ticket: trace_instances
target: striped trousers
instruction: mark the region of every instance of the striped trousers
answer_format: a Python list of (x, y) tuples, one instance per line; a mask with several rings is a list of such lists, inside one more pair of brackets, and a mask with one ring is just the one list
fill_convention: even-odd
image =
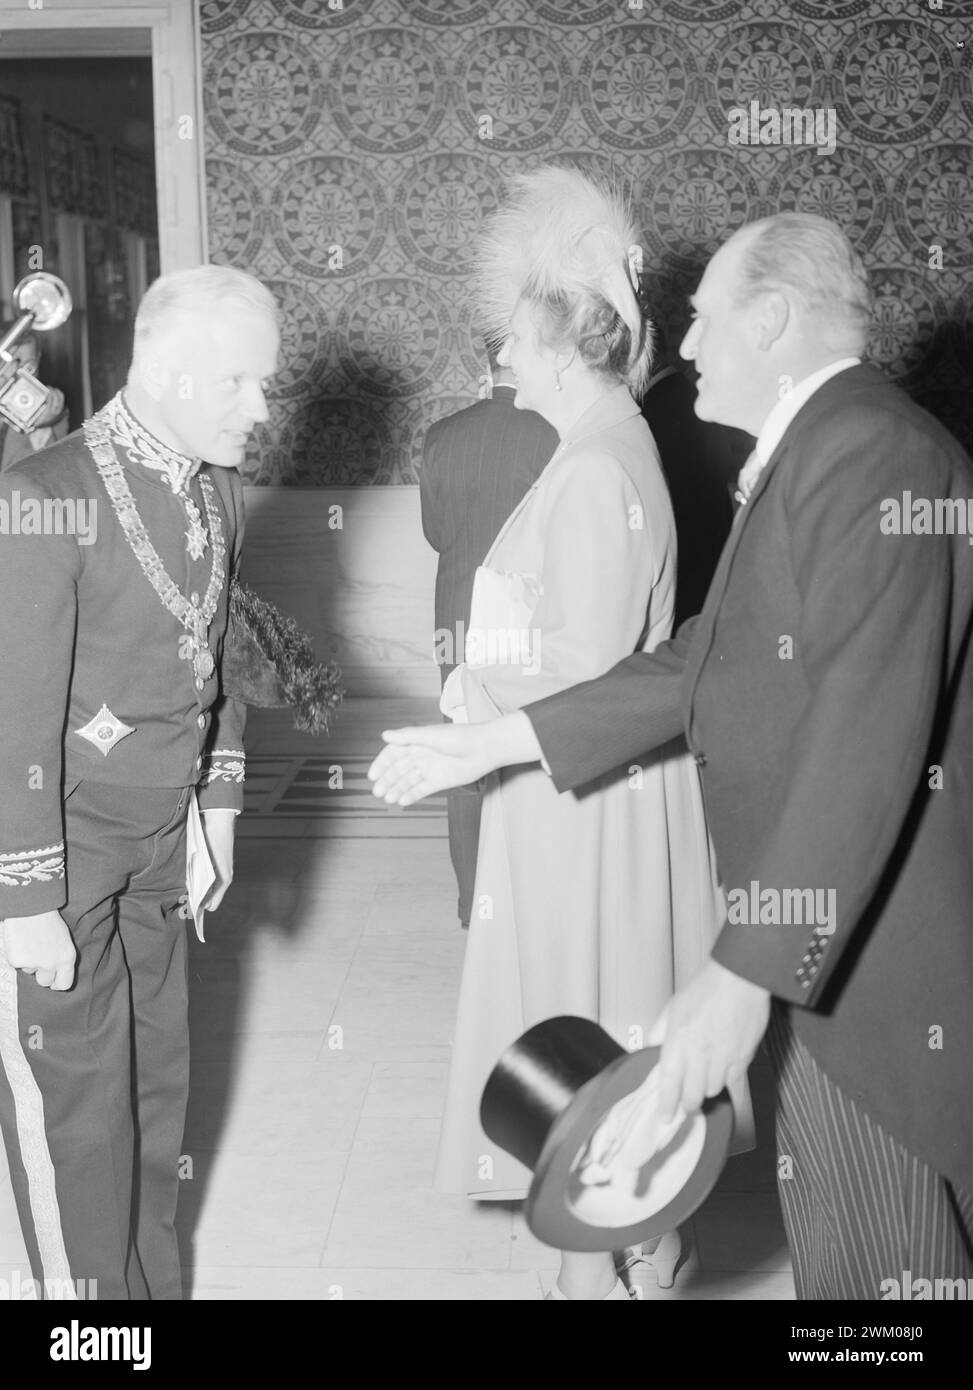
[(917, 1297), (916, 1280), (973, 1280), (973, 1196), (959, 1190), (900, 1144), (829, 1079), (791, 1029), (786, 1010), (775, 1003), (766, 1042), (777, 1074), (778, 1181), (798, 1300), (870, 1300)]

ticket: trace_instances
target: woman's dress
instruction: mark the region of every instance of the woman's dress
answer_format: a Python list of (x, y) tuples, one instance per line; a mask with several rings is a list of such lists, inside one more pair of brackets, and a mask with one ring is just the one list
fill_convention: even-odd
[[(596, 1020), (627, 1049), (644, 1046), (653, 1022), (672, 993), (698, 971), (724, 917), (696, 766), (679, 739), (577, 792), (560, 793), (537, 764), (491, 774), (483, 803), (475, 888), (436, 1175), (437, 1189), (480, 1197), (523, 1197), (530, 1182), (529, 1170), (488, 1140), (479, 1123), (479, 1099), (489, 1073), (504, 1050), (526, 1029), (548, 1017), (569, 1013)], [(634, 650), (650, 650), (670, 634), (676, 566), (675, 531), (669, 499), (651, 435), (627, 389), (620, 385), (599, 398), (562, 440), (552, 460), (505, 524), (477, 576), (465, 662), (444, 689), (443, 708), (462, 703), (470, 721), (494, 718), (607, 670)]]

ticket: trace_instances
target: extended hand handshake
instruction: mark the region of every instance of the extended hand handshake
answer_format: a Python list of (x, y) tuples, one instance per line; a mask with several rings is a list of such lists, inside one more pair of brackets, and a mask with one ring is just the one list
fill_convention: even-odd
[(534, 730), (526, 714), (520, 711), (494, 721), (449, 726), (443, 725), (410, 727), (382, 732), (386, 746), (368, 769), (374, 795), (393, 805), (406, 806), (442, 790), (469, 784), (500, 767), (539, 760), (542, 755)]
[[(651, 1041), (663, 1047), (652, 1098), (653, 1122), (624, 1127), (626, 1147), (652, 1146), (657, 1124), (667, 1125), (681, 1112), (692, 1114), (709, 1098), (743, 1077), (765, 1030), (769, 1016), (769, 992), (710, 960), (693, 980), (670, 1000), (654, 1029)], [(369, 769), (374, 795), (393, 805), (408, 806), (436, 792), (473, 782), (499, 767), (541, 760), (542, 751), (527, 713), (518, 711), (500, 719), (483, 723), (410, 727), (382, 732), (386, 745)], [(617, 1137), (610, 1143), (605, 1134), (605, 1147), (615, 1150)]]

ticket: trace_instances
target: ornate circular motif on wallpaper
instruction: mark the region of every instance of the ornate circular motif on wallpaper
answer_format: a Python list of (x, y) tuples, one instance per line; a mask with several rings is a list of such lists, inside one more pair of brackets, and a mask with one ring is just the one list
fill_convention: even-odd
[(298, 147), (313, 131), (319, 122), (326, 94), (320, 71), (304, 45), (273, 33), (245, 33), (219, 46), (206, 72), (203, 89), (206, 114), (214, 137), (231, 150), (248, 155), (285, 154)]
[(668, 17), (681, 22), (695, 23), (718, 22), (734, 17), (743, 7), (742, 0), (661, 0), (662, 7)]
[(280, 313), (280, 337), (279, 366), (266, 393), (269, 399), (293, 399), (320, 380), (326, 365), (327, 331), (323, 315), (319, 313), (315, 302), (304, 285), (290, 281), (268, 280), (264, 282), (276, 299)]
[(200, 27), (202, 32), (208, 34), (217, 33), (237, 23), (241, 17), (241, 12), (246, 9), (246, 1), (241, 5), (240, 0), (203, 0), (200, 9)]
[[(968, 39), (963, 50), (959, 53), (957, 68), (955, 76), (956, 88), (959, 94), (962, 109), (968, 123), (973, 123), (973, 43)], [(973, 0), (970, 0), (971, 12), (973, 12)]]
[(367, 10), (367, 0), (363, 6), (359, 0), (271, 0), (274, 8), (286, 22), (305, 29), (324, 30), (344, 27), (360, 19)]
[(433, 25), (454, 27), (482, 21), (490, 16), (495, 7), (489, 0), (409, 0), (409, 17), (413, 22)]
[(728, 156), (719, 151), (695, 150), (668, 154), (656, 172), (643, 182), (638, 202), (642, 214), (644, 232), (652, 252), (670, 269), (688, 268), (699, 270), (733, 231), (743, 223), (758, 200), (758, 191), (753, 181), (745, 176)]
[(444, 390), (465, 390), (468, 385), (474, 395), (478, 392), (480, 385), (488, 380), (490, 371), (486, 348), (478, 320), (478, 307), (472, 293), (455, 297), (448, 307), (450, 311), (454, 349), (448, 373), (444, 374), (448, 379), (440, 383)]
[(924, 149), (901, 174), (896, 184), (893, 205), (895, 226), (906, 246), (914, 246), (926, 258), (933, 243), (942, 246), (944, 265), (952, 270), (973, 265), (973, 146), (950, 144)]
[(427, 42), (407, 29), (386, 27), (365, 31), (343, 39), (331, 69), (331, 91), (334, 98), (333, 118), (344, 136), (366, 150), (384, 155), (416, 149), (438, 127), (447, 108), (443, 95), (446, 79), (444, 63)]
[[(580, 26), (598, 23), (611, 17), (617, 17), (623, 1), (614, 3), (610, 0), (571, 0), (567, 3), (556, 0), (534, 0), (532, 18), (563, 27)], [(650, 6), (654, 0), (649, 0)]]
[(295, 273), (315, 277), (323, 275), (340, 278), (372, 266), (385, 238), (390, 221), (378, 180), (360, 160), (340, 156), (322, 155), (296, 162), (274, 190), (273, 207), (276, 246)]
[(731, 39), (712, 53), (707, 63), (706, 74), (709, 83), (708, 108), (717, 133), (728, 130), (728, 111), (734, 107), (748, 107), (751, 100), (757, 100), (762, 108), (805, 107), (816, 105), (820, 80), (824, 70), (824, 59), (810, 36), (793, 25), (773, 22), (747, 24), (736, 28)]
[(454, 361), (453, 381), (449, 385), (452, 390), (462, 390), (467, 382), (471, 400), (477, 398), (481, 390), (486, 390), (491, 384), (491, 373), (487, 357), (482, 342), (475, 333), (470, 332), (467, 338), (460, 341)]
[(781, 157), (783, 171), (769, 182), (768, 198), (778, 212), (794, 211), (812, 213), (828, 218), (841, 227), (859, 252), (870, 249), (879, 237), (885, 219), (886, 195), (882, 176), (857, 152), (839, 147), (834, 154), (825, 158), (813, 150), (789, 151)]
[(350, 376), (364, 392), (390, 397), (411, 396), (430, 389), (435, 383), (446, 357), (445, 335), (426, 283), (401, 277), (382, 277), (366, 281), (338, 313), (335, 338), (347, 358)]
[(835, 54), (834, 71), (840, 140), (850, 134), (882, 143), (892, 144), (916, 141), (933, 131), (949, 106), (953, 83), (951, 55), (946, 43), (937, 42), (926, 25), (912, 20), (879, 20), (858, 31), (854, 39)]
[(252, 437), (248, 442), (243, 463), (237, 467), (241, 481), (248, 486), (265, 485), (274, 481), (271, 463), (272, 448), (267, 442), (267, 427), (261, 434), (260, 443), (255, 443)]
[(457, 75), (457, 89), (460, 95), (459, 116), (464, 128), (491, 149), (499, 151), (527, 151), (544, 146), (562, 127), (570, 106), (572, 84), (567, 66), (541, 32), (522, 26), (504, 26), (485, 33)]
[(698, 92), (699, 80), (692, 54), (682, 40), (652, 24), (624, 24), (607, 32), (602, 43), (584, 58), (579, 72), (581, 109), (591, 130), (614, 147), (646, 149), (667, 143), (674, 130), (682, 127)]
[(206, 160), (207, 223), (210, 257), (232, 264), (247, 265), (253, 261), (263, 236), (264, 226), (261, 197), (258, 188), (238, 165), (211, 158)]
[(394, 223), (400, 246), (410, 260), (411, 268), (431, 275), (463, 275), (469, 273), (476, 237), (484, 217), (498, 206), (497, 176), (483, 161), (471, 155), (449, 153), (424, 156), (407, 170), (392, 197)]
[(910, 268), (884, 267), (870, 270), (869, 278), (873, 295), (873, 311), (868, 343), (868, 355), (894, 377), (908, 376), (919, 367), (928, 350), (930, 340), (941, 317), (941, 308), (936, 294), (923, 283), (919, 273)]
[(791, 0), (790, 7), (799, 17), (823, 23), (845, 20), (865, 13), (874, 7), (874, 0)]
[(373, 403), (343, 397), (337, 398), (318, 397), (304, 401), (294, 412), (281, 437), (281, 452), (289, 462), (281, 482), (315, 486), (355, 486), (370, 483), (379, 471), (390, 466), (390, 438), (388, 429), (381, 419), (381, 407)]
[(244, 461), (239, 470), (242, 481), (249, 485), (268, 485), (276, 482), (276, 463), (282, 431), (287, 419), (286, 407), (276, 400), (268, 399), (269, 420), (258, 426), (247, 442)]

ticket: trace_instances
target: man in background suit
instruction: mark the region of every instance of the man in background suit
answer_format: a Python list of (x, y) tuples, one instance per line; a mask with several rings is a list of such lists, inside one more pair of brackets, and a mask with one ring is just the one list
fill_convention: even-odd
[[(420, 481), (422, 521), (425, 538), (439, 554), (435, 593), (436, 656), (443, 685), (456, 665), (462, 663), (475, 572), (504, 522), (549, 461), (558, 443), (556, 431), (536, 413), (515, 408), (516, 389), (509, 369), (500, 366), (491, 351), (492, 395), (432, 425), (426, 435)], [(468, 927), (474, 886), (482, 795), (474, 786), (451, 789), (447, 798), (450, 853), (459, 888), (458, 913), (462, 927)]]
[(696, 389), (670, 358), (662, 331), (656, 326), (656, 363), (641, 402), (641, 410), (655, 441), (672, 502), (677, 535), (677, 575), (674, 629), (701, 609), (732, 522), (731, 486), (752, 444), (745, 435), (699, 419), (694, 410)]
[[(650, 1041), (661, 1043), (658, 1119), (694, 1110), (745, 1071), (770, 1021), (769, 1048), (778, 1076), (779, 1185), (799, 1298), (908, 1298), (917, 1281), (973, 1277), (973, 1108), (970, 1103), (973, 976), (973, 550), (973, 466), (954, 438), (860, 358), (866, 339), (869, 297), (862, 263), (833, 223), (807, 214), (785, 214), (742, 228), (713, 258), (694, 297), (695, 320), (680, 349), (700, 370), (697, 415), (743, 428), (758, 441), (739, 483), (744, 498), (701, 614), (651, 654), (633, 654), (604, 675), (485, 725), (395, 732), (374, 768), (377, 794), (401, 803), (500, 766), (542, 759), (560, 790), (573, 789), (683, 732), (702, 770), (708, 816), (730, 910), (709, 962), (668, 1004)], [(596, 1143), (606, 1161), (624, 1145), (630, 1167), (651, 1153), (651, 1101), (625, 1144), (604, 1128)]]

